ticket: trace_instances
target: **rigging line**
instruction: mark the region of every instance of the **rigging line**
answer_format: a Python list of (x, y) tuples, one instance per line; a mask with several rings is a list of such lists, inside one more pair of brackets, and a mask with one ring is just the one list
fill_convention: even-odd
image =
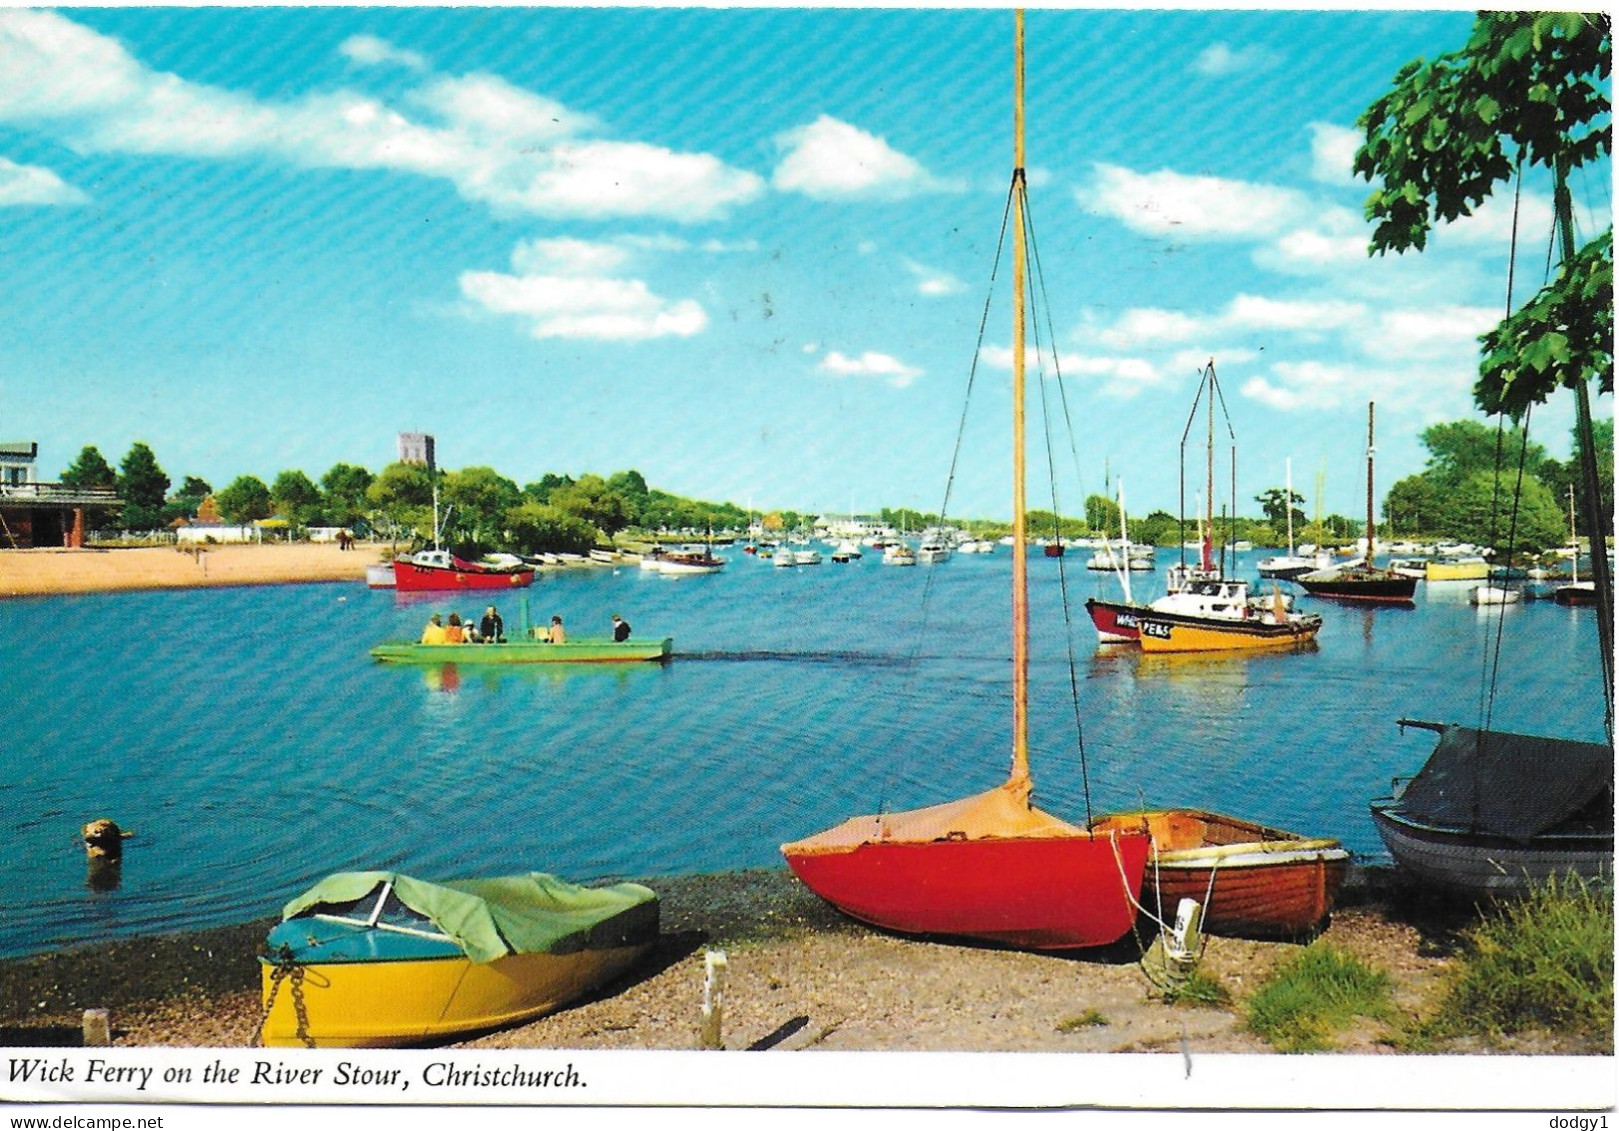
[[(1077, 476), (1078, 460), (1071, 415), (1055, 343), (1055, 332), (1031, 206), (1025, 193), (1023, 217), (1029, 256), (1028, 272), (1031, 297), (1036, 296), (1034, 324), (1037, 357), (1041, 359), (1042, 408), (1047, 447), (1047, 461), (1054, 511), (1060, 515), (1057, 494), (1055, 460), (1051, 451), (1051, 417), (1046, 401), (1040, 314), (1042, 308), (1045, 316), (1046, 336), (1051, 342), (1050, 355)], [(1087, 824), (1093, 819), (1082, 713), (1080, 709), (1072, 608), (1064, 553), (1057, 560), (1071, 696)]]
[[(1496, 638), (1493, 661), (1488, 654), (1481, 656), (1479, 716), (1482, 730), (1488, 731), (1496, 696), (1502, 633), (1505, 622), (1505, 603), (1498, 610)], [(1512, 310), (1521, 205), (1523, 149), (1520, 145), (1515, 162), (1513, 210), (1510, 230), (1508, 271), (1505, 299), (1506, 317), (1510, 318)], [(1506, 417), (1503, 413), (1498, 419), (1494, 465), (1496, 473), (1492, 487), (1490, 535), (1492, 546), (1498, 546), (1496, 521), (1499, 514), (1500, 474)], [(1526, 410), (1522, 432), (1517, 480), (1508, 540), (1507, 567), (1510, 571), (1525, 460), (1527, 451), (1529, 414)]]
[[(1525, 409), (1512, 504), (1508, 525), (1507, 544), (1507, 567), (1510, 572), (1512, 562), (1512, 548), (1516, 545), (1522, 493), (1526, 470), (1530, 422), (1533, 409), (1532, 404)], [(1489, 681), (1489, 711), (1484, 718), (1484, 729), (1489, 731), (1493, 718), (1493, 709), (1497, 692), (1504, 632), (1506, 606), (1503, 602), (1498, 611), (1493, 658)]]
[[(963, 408), (951, 457), (949, 472), (939, 515), (939, 525), (944, 526), (961, 451), (971, 398), (981, 357), (996, 285), (1003, 260), (1010, 219), (1015, 203), (1018, 177), (1015, 171), (1003, 209), (1003, 215), (965, 390)], [(918, 624), (906, 662), (908, 671), (902, 696), (902, 706), (899, 724), (904, 732), (910, 733), (909, 714), (916, 700), (914, 690), (918, 677), (917, 663), (927, 632), (935, 574), (930, 567), (923, 583)], [(896, 768), (890, 760), (885, 778), (884, 792), (892, 785)]]
[(1184, 498), (1185, 478), (1185, 449), (1191, 428), (1197, 417), (1208, 376), (1203, 367), (1198, 368), (1200, 380), (1180, 443), (1179, 454), (1180, 463), (1179, 506), (1179, 532), (1180, 536), (1179, 563), (1184, 572), (1186, 563), (1186, 539), (1185, 535), (1186, 511)]

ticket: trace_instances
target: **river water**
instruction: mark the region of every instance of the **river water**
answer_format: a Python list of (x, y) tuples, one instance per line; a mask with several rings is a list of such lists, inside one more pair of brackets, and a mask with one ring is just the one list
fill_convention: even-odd
[[(542, 574), (525, 597), (535, 620), (562, 614), (574, 635), (605, 634), (613, 612), (631, 621), (638, 637), (672, 635), (676, 655), (667, 665), (416, 668), (373, 663), (367, 650), (381, 639), (414, 637), (430, 612), (479, 613), (485, 601), (329, 584), (8, 600), (0, 617), (0, 656), (6, 657), (0, 775), (0, 955), (15, 956), (97, 941), (264, 918), (322, 875), (346, 869), (396, 869), (440, 879), (539, 869), (579, 882), (779, 866), (779, 845), (856, 814), (946, 801), (1003, 781), (1009, 762), (1008, 549), (991, 556), (960, 555), (939, 566), (897, 570), (876, 560), (781, 570), (732, 550), (723, 574), (673, 578), (629, 568)], [(1082, 605), (1088, 594), (1118, 595), (1118, 581), (1067, 559), (1079, 706), (1076, 728), (1057, 562), (1030, 560), (1033, 620), (1031, 740), (1038, 804), (1077, 822), (1091, 810), (1172, 806), (1205, 807), (1344, 842), (1360, 859), (1385, 860), (1366, 803), (1423, 763), (1433, 735), (1395, 727), (1400, 716), (1477, 725), (1488, 711), (1495, 727), (1605, 742), (1594, 611), (1537, 602), (1484, 612), (1468, 604), (1468, 583), (1420, 585), (1416, 608), (1359, 608), (1300, 598), (1326, 619), (1317, 647), (1297, 653), (1223, 657), (1145, 657), (1133, 648), (1097, 645)], [(133, 831), (116, 889), (93, 890), (77, 830), (102, 815)], [(1135, 577), (1138, 599), (1162, 583), (1162, 571)], [(499, 594), (509, 626), (521, 616), (518, 595)]]

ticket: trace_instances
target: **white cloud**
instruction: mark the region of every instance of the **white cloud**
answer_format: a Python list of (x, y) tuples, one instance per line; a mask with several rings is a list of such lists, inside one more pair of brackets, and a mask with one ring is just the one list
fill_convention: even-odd
[(420, 53), (399, 48), (384, 39), (369, 34), (360, 34), (346, 39), (338, 48), (340, 53), (354, 62), (366, 65), (392, 64), (419, 71), (427, 69), (427, 60)]
[(628, 250), (608, 244), (568, 238), (526, 240), (514, 249), (511, 259), (513, 268), (521, 274), (602, 275), (618, 269), (629, 257)]
[(1335, 185), (1367, 185), (1353, 173), (1354, 156), (1365, 137), (1359, 131), (1324, 122), (1310, 123), (1312, 166), (1312, 177), (1319, 182)]
[(777, 134), (776, 144), (785, 154), (775, 170), (772, 183), (781, 191), (797, 192), (821, 200), (877, 199), (895, 200), (943, 187), (916, 160), (890, 147), (886, 141), (854, 126), (823, 114), (813, 123)]
[(904, 266), (917, 280), (917, 290), (919, 294), (930, 297), (939, 297), (959, 293), (965, 290), (965, 283), (948, 272), (937, 270), (907, 259), (902, 261)]
[(35, 205), (69, 205), (86, 203), (89, 199), (82, 191), (66, 183), (55, 172), (42, 167), (19, 164), (0, 156), (0, 207)]
[(1368, 310), (1362, 304), (1336, 301), (1318, 301), (1280, 300), (1242, 293), (1233, 299), (1224, 314), (1218, 321), (1222, 329), (1299, 331), (1315, 333), (1352, 327), (1364, 322)]
[(1477, 338), (1501, 321), (1502, 311), (1476, 307), (1451, 306), (1432, 308), (1388, 310), (1378, 316), (1375, 329), (1366, 339), (1364, 347), (1369, 356), (1394, 360), (1458, 358), (1471, 360), (1475, 369), (1480, 345)]
[(1222, 178), (1188, 175), (1166, 170), (1143, 174), (1115, 165), (1097, 163), (1090, 186), (1076, 194), (1082, 206), (1095, 213), (1117, 219), (1133, 230), (1153, 235), (1173, 235), (1185, 238), (1247, 239), (1265, 237), (1279, 227), (1310, 217), (1313, 210), (1306, 196), (1293, 190)]
[(707, 327), (707, 314), (695, 300), (669, 301), (655, 294), (643, 280), (612, 275), (629, 260), (629, 251), (617, 245), (565, 238), (529, 240), (516, 246), (511, 257), (514, 275), (488, 271), (464, 271), (458, 280), (464, 296), (487, 312), (528, 320), (532, 337), (628, 341), (696, 335)]
[(1363, 264), (1368, 257), (1370, 231), (1357, 235), (1335, 235), (1316, 228), (1299, 228), (1281, 235), (1271, 244), (1256, 249), (1252, 257), (1256, 265), (1284, 274), (1300, 276), (1331, 275), (1347, 266)]
[(1197, 73), (1209, 77), (1221, 77), (1245, 71), (1262, 70), (1272, 64), (1272, 56), (1264, 50), (1253, 46), (1234, 48), (1223, 42), (1210, 44), (1198, 55), (1191, 68)]
[(850, 357), (839, 351), (832, 351), (820, 362), (819, 369), (823, 372), (840, 377), (870, 377), (883, 379), (893, 387), (904, 388), (911, 385), (924, 371), (905, 364), (895, 357), (869, 350), (856, 357)]
[[(273, 104), (150, 70), (129, 56), (118, 43), (51, 12), (0, 10), (0, 121), (42, 125), (82, 150), (216, 158), (268, 156), (299, 166), (391, 170), (444, 179), (464, 197), (502, 211), (560, 217), (658, 216), (685, 221), (712, 219), (763, 194), (763, 179), (705, 154), (678, 153), (658, 146), (584, 136), (599, 128), (594, 120), (488, 74), (433, 80), (408, 101), (428, 116), (421, 121), (374, 99), (343, 90)], [(351, 50), (374, 57), (388, 45), (351, 43)]]

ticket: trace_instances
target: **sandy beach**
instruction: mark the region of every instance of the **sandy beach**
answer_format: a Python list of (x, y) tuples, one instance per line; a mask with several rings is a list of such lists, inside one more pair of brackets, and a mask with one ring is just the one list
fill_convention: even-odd
[(148, 547), (18, 550), (0, 551), (0, 598), (140, 590), (363, 580), (366, 566), (381, 559), (383, 545), (361, 543), (346, 552), (333, 543), (294, 542), (193, 547)]

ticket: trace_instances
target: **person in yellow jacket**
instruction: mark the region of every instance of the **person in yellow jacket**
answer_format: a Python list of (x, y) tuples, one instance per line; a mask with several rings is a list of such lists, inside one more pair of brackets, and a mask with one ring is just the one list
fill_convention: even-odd
[(433, 613), (430, 618), (421, 635), (420, 644), (442, 644), (447, 642), (446, 631), (443, 625), (439, 614)]

